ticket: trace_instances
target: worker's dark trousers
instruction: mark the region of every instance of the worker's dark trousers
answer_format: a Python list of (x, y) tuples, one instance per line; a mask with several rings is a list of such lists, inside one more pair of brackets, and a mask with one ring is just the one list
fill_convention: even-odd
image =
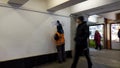
[(98, 47), (101, 51), (102, 47), (101, 44), (96, 42), (95, 41), (96, 46), (95, 49), (98, 49)]
[(60, 46), (57, 46), (58, 57), (58, 61), (61, 62), (65, 61), (66, 57), (65, 50), (65, 44), (64, 44)]
[(76, 68), (77, 66), (78, 60), (79, 62), (79, 58), (81, 55), (85, 55), (86, 58), (88, 63), (88, 68), (92, 68), (92, 64), (89, 53), (89, 49), (88, 48), (84, 49), (79, 48), (81, 47), (76, 47), (80, 45), (76, 45), (75, 50), (75, 54), (72, 66), (70, 67), (72, 68)]
[(119, 39), (119, 44), (120, 42), (120, 37)]

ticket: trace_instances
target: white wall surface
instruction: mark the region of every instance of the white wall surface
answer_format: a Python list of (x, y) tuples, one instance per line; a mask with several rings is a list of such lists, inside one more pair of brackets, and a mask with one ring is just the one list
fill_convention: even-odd
[(0, 0), (0, 3), (5, 3), (5, 4), (10, 0)]
[(56, 28), (54, 24), (53, 26), (53, 22), (57, 20), (60, 20), (64, 25), (66, 44), (66, 51), (71, 50), (70, 47), (70, 19), (69, 17), (59, 16), (47, 14), (35, 12), (30, 11), (26, 11), (12, 8), (0, 7), (0, 61), (5, 61), (10, 60), (17, 59), (21, 58), (34, 56), (47, 54), (54, 53), (56, 52), (56, 48), (53, 40), (53, 36), (56, 30)]
[(98, 22), (97, 19), (98, 19), (98, 15), (91, 15), (93, 16), (89, 16), (88, 19), (89, 22), (94, 22), (94, 23)]
[(117, 11), (109, 12), (108, 13), (100, 14), (102, 16), (109, 19), (116, 20), (116, 14), (119, 13), (120, 13), (120, 10)]
[(105, 17), (98, 17), (98, 19), (97, 19), (99, 24), (104, 24), (105, 23), (104, 18)]
[(108, 19), (115, 20), (116, 20), (116, 14), (114, 13), (104, 13), (106, 14), (102, 14), (100, 15)]

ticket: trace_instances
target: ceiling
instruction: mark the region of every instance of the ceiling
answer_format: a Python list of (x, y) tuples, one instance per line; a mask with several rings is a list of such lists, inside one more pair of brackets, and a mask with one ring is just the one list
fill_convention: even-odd
[(90, 16), (91, 15), (95, 15), (96, 14), (97, 15), (109, 12), (120, 10), (120, 2), (117, 2), (107, 5), (102, 6), (95, 8), (84, 11), (76, 13), (74, 14), (77, 15), (85, 14)]
[(13, 3), (20, 4), (24, 4), (28, 1), (30, 0), (9, 0), (8, 3)]
[(20, 7), (25, 4), (25, 3), (29, 1), (30, 0), (9, 0), (8, 3), (9, 4), (14, 7)]
[(48, 11), (52, 11), (52, 12), (60, 10), (74, 5), (85, 1), (87, 0), (68, 0), (64, 2), (63, 2), (60, 4), (55, 5), (53, 4), (55, 3), (53, 1), (55, 1), (56, 1), (55, 4), (60, 1), (56, 0), (54, 0), (52, 1), (53, 2), (48, 2), (48, 4), (51, 3), (49, 4), (54, 5), (54, 6), (53, 6), (49, 8), (48, 7)]

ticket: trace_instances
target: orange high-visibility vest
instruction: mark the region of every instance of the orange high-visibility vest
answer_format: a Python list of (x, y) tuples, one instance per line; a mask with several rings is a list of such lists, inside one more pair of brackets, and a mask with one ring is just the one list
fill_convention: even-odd
[(55, 33), (58, 35), (59, 39), (57, 40), (55, 40), (56, 45), (59, 46), (65, 43), (64, 34), (61, 34), (57, 32)]

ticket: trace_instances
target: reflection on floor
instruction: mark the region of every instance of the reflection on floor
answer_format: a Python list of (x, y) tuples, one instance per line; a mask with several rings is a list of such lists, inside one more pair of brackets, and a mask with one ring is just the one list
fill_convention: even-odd
[[(104, 50), (100, 51), (98, 50), (90, 49), (91, 53), (91, 57), (93, 62), (93, 68), (120, 68), (120, 51), (108, 50)], [(67, 59), (67, 61), (65, 63), (59, 64), (57, 62), (46, 64), (41, 66), (35, 67), (33, 68), (70, 68), (72, 61), (72, 59)], [(87, 63), (85, 58), (83, 57), (81, 57), (79, 61), (78, 66), (77, 68), (87, 68)]]

